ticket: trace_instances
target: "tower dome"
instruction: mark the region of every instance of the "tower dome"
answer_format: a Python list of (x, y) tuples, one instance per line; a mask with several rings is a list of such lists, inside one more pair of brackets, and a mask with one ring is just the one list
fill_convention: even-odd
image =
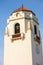
[(36, 14), (31, 10), (22, 6), (22, 7), (19, 8), (13, 11), (11, 14), (16, 13), (14, 12), (25, 11), (30, 12), (34, 15)]

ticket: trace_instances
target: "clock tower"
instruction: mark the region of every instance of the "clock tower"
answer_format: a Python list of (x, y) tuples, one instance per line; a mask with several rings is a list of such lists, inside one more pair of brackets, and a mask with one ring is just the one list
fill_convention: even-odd
[(5, 30), (4, 41), (4, 65), (41, 65), (42, 52), (41, 39), (40, 35), (39, 24), (38, 19), (37, 19), (35, 14), (32, 10), (22, 7), (20, 8), (19, 8), (12, 12), (11, 14), (7, 20), (7, 25)]

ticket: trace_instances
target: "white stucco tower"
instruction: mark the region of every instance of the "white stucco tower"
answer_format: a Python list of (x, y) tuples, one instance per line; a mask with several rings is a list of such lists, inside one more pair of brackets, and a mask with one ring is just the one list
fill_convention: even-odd
[(13, 12), (12, 13), (9, 17), (7, 21), (7, 24), (4, 37), (4, 65), (43, 65), (41, 64), (42, 52), (41, 41), (39, 28), (39, 24), (38, 19), (37, 19), (35, 14), (34, 13), (34, 12), (29, 9), (22, 7), (17, 9)]

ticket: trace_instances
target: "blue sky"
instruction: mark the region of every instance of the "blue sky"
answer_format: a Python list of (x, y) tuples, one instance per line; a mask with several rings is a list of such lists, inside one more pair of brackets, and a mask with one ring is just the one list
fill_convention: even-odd
[[(39, 20), (39, 22), (40, 26), (39, 24), (41, 34), (42, 42), (43, 43), (43, 0), (0, 0), (0, 65), (3, 65), (3, 61), (4, 53), (3, 54), (4, 50), (4, 33), (7, 21), (8, 18), (11, 13), (16, 9), (22, 6), (23, 3), (24, 6), (25, 7), (32, 10), (36, 15), (36, 16)], [(43, 44), (41, 45), (43, 46)]]

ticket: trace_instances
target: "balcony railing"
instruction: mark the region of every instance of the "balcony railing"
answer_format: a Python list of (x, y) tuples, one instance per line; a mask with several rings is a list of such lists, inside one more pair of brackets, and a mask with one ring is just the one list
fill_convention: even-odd
[(35, 39), (34, 37), (35, 41), (37, 41), (40, 45), (40, 37), (36, 35), (35, 34)]
[(23, 33), (21, 34), (20, 33), (12, 35), (12, 41), (15, 40), (20, 39), (24, 39), (24, 34)]
[(16, 38), (21, 37), (21, 34), (16, 34), (11, 36), (13, 37), (11, 38)]

